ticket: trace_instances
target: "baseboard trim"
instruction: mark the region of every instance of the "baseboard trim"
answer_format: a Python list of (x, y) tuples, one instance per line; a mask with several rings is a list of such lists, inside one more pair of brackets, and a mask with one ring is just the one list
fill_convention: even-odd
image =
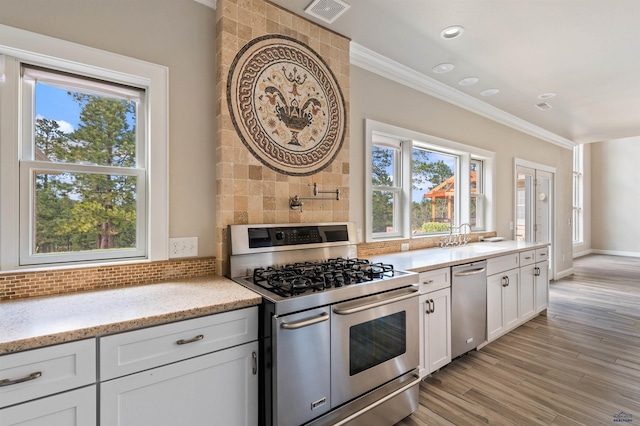
[(594, 249), (593, 248), (592, 253), (597, 254), (609, 255), (627, 257), (636, 257), (636, 258), (640, 257), (640, 252), (631, 252), (612, 250), (606, 250)]
[(556, 276), (556, 280), (559, 280), (568, 276), (573, 275), (574, 271), (573, 267), (557, 272)]

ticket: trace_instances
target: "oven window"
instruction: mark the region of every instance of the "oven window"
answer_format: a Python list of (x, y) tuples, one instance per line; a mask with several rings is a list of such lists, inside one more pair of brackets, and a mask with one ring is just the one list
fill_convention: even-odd
[(403, 311), (350, 327), (349, 351), (350, 377), (405, 353), (406, 349), (406, 312)]

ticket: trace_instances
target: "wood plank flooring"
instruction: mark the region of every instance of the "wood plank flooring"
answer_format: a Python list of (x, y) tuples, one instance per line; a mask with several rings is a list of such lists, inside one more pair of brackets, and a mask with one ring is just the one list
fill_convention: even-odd
[(640, 259), (599, 255), (590, 255), (574, 260), (574, 275), (550, 284), (550, 305), (546, 316), (539, 316), (479, 350), (463, 356), (424, 380), (420, 386), (420, 408), (395, 426), (456, 425), (587, 425), (640, 424)]

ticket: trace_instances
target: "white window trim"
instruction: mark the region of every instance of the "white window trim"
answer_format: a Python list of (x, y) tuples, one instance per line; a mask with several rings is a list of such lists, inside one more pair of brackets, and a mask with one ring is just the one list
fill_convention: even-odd
[[(7, 26), (0, 25), (0, 55), (5, 55), (4, 70), (0, 70), (0, 74), (13, 75), (19, 71), (19, 63), (14, 58), (35, 65), (129, 85), (146, 89), (149, 106), (148, 120), (144, 124), (147, 130), (146, 150), (149, 156), (148, 162), (146, 259), (150, 261), (168, 260), (168, 71), (166, 67)], [(19, 79), (6, 79), (1, 89), (7, 96), (0, 96), (0, 142), (0, 192), (2, 196), (0, 206), (0, 270), (27, 269), (19, 264), (19, 221), (20, 217), (19, 196), (19, 171), (18, 162), (20, 146), (21, 126), (19, 122), (18, 101), (20, 94)], [(37, 265), (49, 269), (53, 265)]]
[[(573, 159), (573, 197), (572, 216), (573, 220), (572, 239), (573, 246), (584, 244), (584, 144), (574, 146)], [(578, 239), (573, 239), (576, 233), (578, 234)]]
[[(402, 232), (400, 236), (385, 238), (374, 238), (372, 231), (372, 201), (370, 195), (372, 191), (371, 179), (372, 167), (371, 163), (373, 142), (372, 138), (373, 132), (399, 140), (414, 141), (414, 145), (437, 151), (460, 156), (459, 170), (469, 170), (471, 158), (483, 161), (484, 175), (484, 190), (485, 216), (484, 231), (495, 231), (496, 211), (494, 205), (495, 183), (495, 153), (487, 150), (410, 130), (365, 118), (365, 195), (365, 241), (369, 242), (411, 238), (409, 216), (400, 218), (402, 222)], [(470, 182), (466, 179), (462, 179), (456, 193), (457, 199), (461, 200), (459, 212), (463, 215), (469, 215), (470, 200), (465, 197), (459, 197), (460, 193), (468, 193), (470, 189)], [(403, 172), (404, 197), (403, 195), (401, 211), (411, 211), (411, 199), (410, 195), (411, 181), (410, 172)], [(466, 219), (464, 217), (456, 217), (457, 224)], [(417, 238), (432, 236), (426, 233), (415, 237)], [(402, 150), (410, 153), (410, 150)]]
[[(402, 204), (401, 201), (403, 199), (405, 190), (404, 174), (402, 169), (403, 157), (402, 141), (387, 137), (386, 135), (376, 134), (378, 141), (372, 142), (371, 153), (374, 146), (387, 148), (395, 150), (397, 154), (394, 157), (394, 166), (393, 164), (394, 174), (393, 178), (395, 185), (390, 187), (382, 186), (373, 186), (370, 180), (371, 189), (370, 194), (374, 191), (385, 191), (394, 193), (393, 216), (393, 226), (394, 232), (372, 233), (374, 239), (383, 239), (393, 237), (399, 237), (402, 235), (403, 223), (401, 213)], [(369, 166), (372, 173), (372, 165), (370, 162)], [(380, 141), (380, 139), (390, 139), (387, 141)], [(370, 172), (368, 176), (372, 176)], [(368, 200), (371, 204), (371, 199)]]

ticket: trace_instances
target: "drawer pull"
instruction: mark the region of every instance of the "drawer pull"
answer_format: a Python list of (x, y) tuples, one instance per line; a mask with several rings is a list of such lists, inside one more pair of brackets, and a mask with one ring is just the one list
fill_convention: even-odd
[(423, 284), (427, 285), (430, 284), (431, 284), (435, 281), (431, 280), (427, 280), (429, 281), (423, 281)]
[(191, 339), (186, 339), (188, 340), (181, 339), (177, 341), (176, 340), (176, 344), (181, 345), (192, 343), (203, 339), (204, 337), (205, 336), (201, 334), (196, 336)]
[(30, 374), (28, 376), (21, 378), (12, 380), (8, 379), (6, 379), (0, 380), (0, 387), (8, 386), (28, 381), (36, 379), (42, 376), (42, 372), (38, 371)]
[(531, 256), (526, 256), (525, 259), (528, 260), (532, 258)]

